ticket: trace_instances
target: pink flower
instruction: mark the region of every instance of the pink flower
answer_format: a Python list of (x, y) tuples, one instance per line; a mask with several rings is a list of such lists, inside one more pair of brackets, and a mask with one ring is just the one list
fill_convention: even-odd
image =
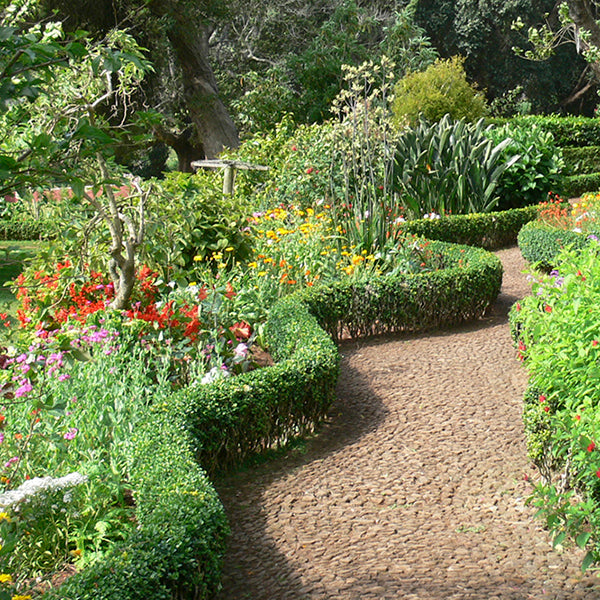
[(78, 428), (70, 428), (62, 437), (66, 440), (73, 440), (76, 436), (78, 432)]
[(21, 386), (15, 391), (15, 397), (18, 398), (23, 396), (27, 394), (32, 391), (33, 387), (29, 381), (29, 380), (26, 379), (21, 382)]

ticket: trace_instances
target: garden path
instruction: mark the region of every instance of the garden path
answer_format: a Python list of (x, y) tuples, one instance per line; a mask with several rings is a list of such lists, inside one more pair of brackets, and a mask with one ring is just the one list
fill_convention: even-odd
[(581, 576), (579, 569), (582, 553), (571, 549), (561, 552), (552, 550), (547, 534), (533, 517), (535, 509), (525, 504), (535, 472), (526, 457), (521, 417), (521, 401), (527, 378), (511, 344), (507, 319), (509, 305), (529, 292), (519, 251), (515, 248), (497, 252), (506, 267), (502, 293), (488, 316), (478, 322), (442, 332), (345, 343), (338, 394), (327, 423), (304, 448), (216, 482), (233, 529), (225, 564), (221, 600), (384, 600), (577, 600), (600, 600), (600, 580), (590, 573)]

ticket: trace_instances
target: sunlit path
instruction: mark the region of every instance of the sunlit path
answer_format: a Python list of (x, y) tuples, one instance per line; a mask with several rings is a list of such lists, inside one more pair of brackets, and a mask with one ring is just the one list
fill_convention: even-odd
[(600, 599), (600, 583), (590, 574), (582, 576), (579, 570), (580, 554), (571, 550), (560, 554), (552, 549), (547, 535), (533, 516), (535, 509), (524, 504), (531, 488), (525, 477), (536, 475), (527, 462), (521, 418), (521, 400), (527, 377), (512, 348), (506, 314), (511, 303), (529, 292), (518, 249), (498, 252), (505, 265), (503, 292), (490, 315), (480, 322), (441, 333), (347, 344), (342, 350), (344, 356), (338, 396), (327, 425), (304, 449), (217, 483), (234, 531), (225, 565), (223, 600), (335, 599), (472, 600)]

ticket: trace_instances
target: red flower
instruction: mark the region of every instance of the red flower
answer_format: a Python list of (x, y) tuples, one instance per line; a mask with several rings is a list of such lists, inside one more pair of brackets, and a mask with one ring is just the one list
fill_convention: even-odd
[(198, 297), (198, 298), (200, 301), (204, 301), (208, 296), (207, 290), (205, 285), (203, 285), (199, 292)]
[(544, 410), (545, 412), (549, 412), (550, 409), (549, 406), (545, 405), (547, 406), (544, 406)]
[(598, 340), (593, 340), (592, 342), (592, 346), (594, 347), (598, 346), (599, 342)]
[(314, 168), (312, 167), (310, 167), (306, 169), (306, 172), (307, 174), (311, 174), (314, 170)]
[(539, 401), (540, 403), (544, 403), (546, 400), (546, 396), (542, 394), (542, 395), (539, 396)]
[(545, 306), (544, 310), (548, 313), (551, 313), (552, 311), (552, 307), (549, 305), (545, 305)]
[(249, 324), (243, 321), (236, 323), (229, 328), (234, 335), (238, 341), (242, 341), (246, 340), (250, 337), (251, 333), (251, 328)]
[(230, 282), (227, 282), (225, 295), (228, 299), (232, 299), (236, 294)]
[(580, 421), (581, 418), (580, 415), (575, 415), (575, 417), (574, 417), (576, 421)]
[(596, 472), (596, 475), (599, 479), (600, 477), (600, 470), (599, 468)]
[(519, 311), (521, 310), (521, 307), (520, 303), (517, 302), (516, 305), (516, 310)]
[(588, 445), (587, 450), (589, 452), (593, 452), (596, 446), (594, 442), (593, 441)]

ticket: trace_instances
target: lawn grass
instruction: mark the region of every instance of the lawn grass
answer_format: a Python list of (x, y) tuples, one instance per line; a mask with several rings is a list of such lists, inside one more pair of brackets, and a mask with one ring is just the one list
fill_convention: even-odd
[(15, 296), (11, 293), (10, 288), (5, 286), (5, 282), (9, 282), (16, 278), (22, 270), (26, 260), (33, 257), (43, 246), (46, 242), (34, 241), (0, 241), (0, 307), (3, 311), (14, 312), (15, 308)]

